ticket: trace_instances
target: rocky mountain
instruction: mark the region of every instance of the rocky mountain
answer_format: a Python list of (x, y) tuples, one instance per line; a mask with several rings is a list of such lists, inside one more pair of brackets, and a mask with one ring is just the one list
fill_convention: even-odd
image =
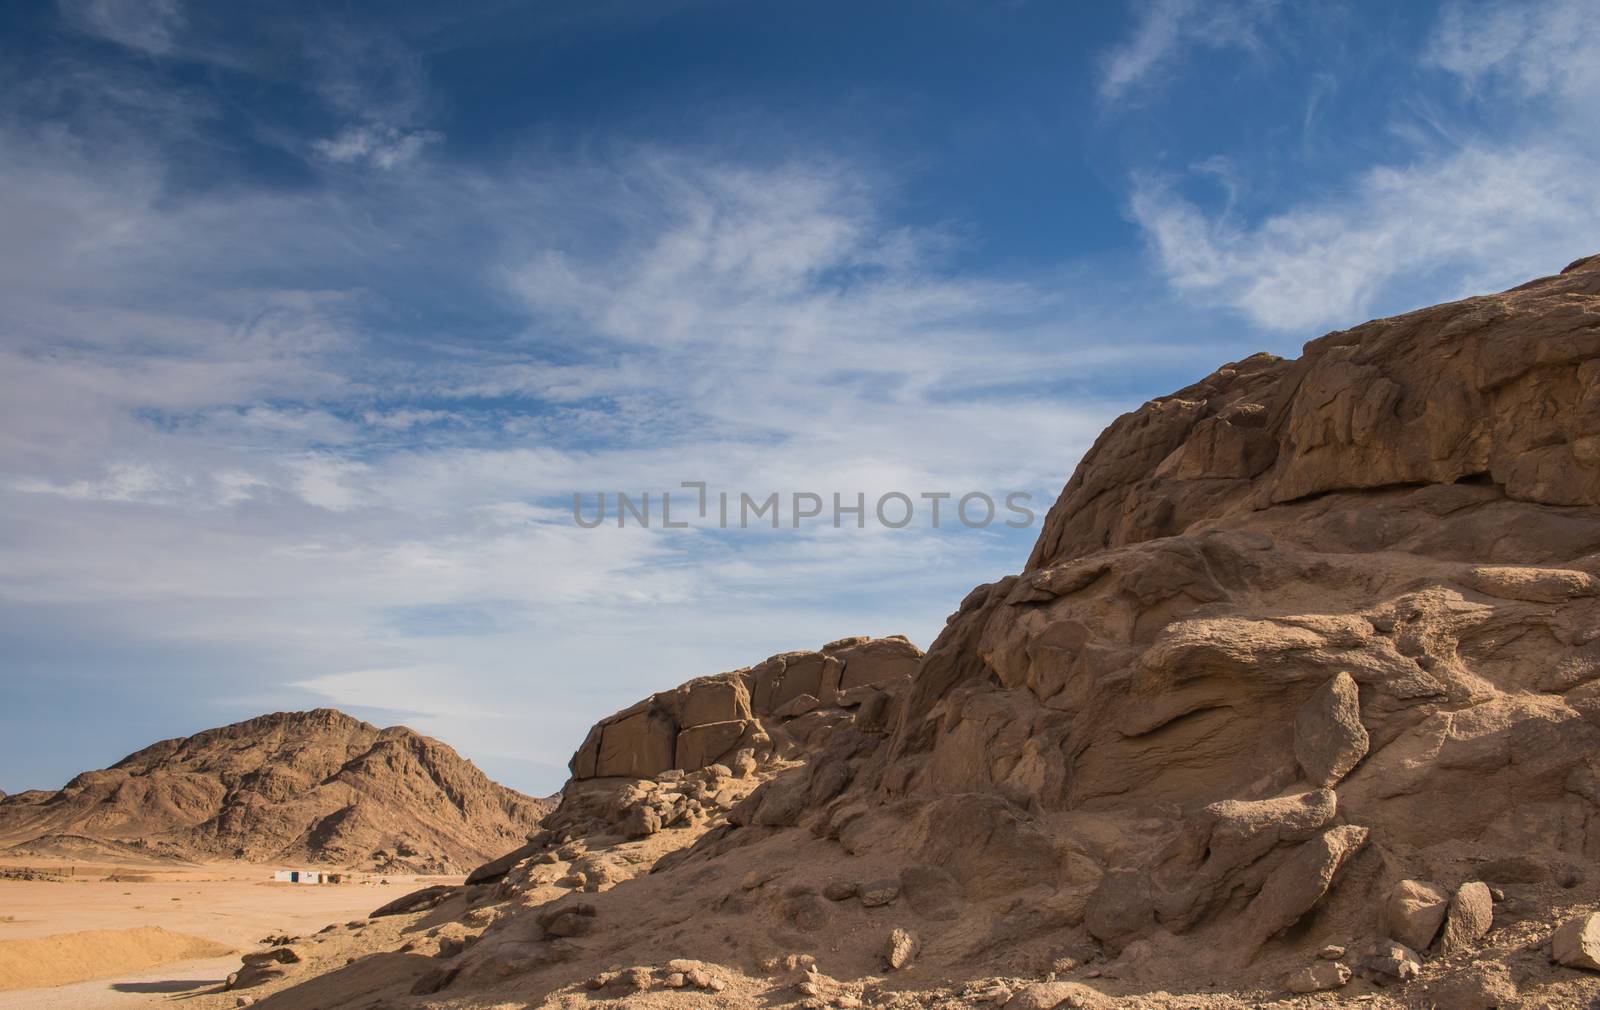
[(525, 840), (549, 805), (494, 783), (448, 746), (403, 727), (380, 729), (330, 708), (306, 712), (276, 713), (146, 747), (107, 769), (82, 773), (57, 792), (28, 791), (0, 799), (0, 843), (19, 854), (50, 855), (55, 849), (196, 859), (237, 858), (259, 861), (300, 861), (440, 873), (471, 866)]
[[(1435, 307), (1319, 337), (1293, 362), (1258, 354), (1116, 420), (1072, 474), (1024, 570), (971, 591), (924, 657), (894, 640), (849, 640), (665, 691), (602, 722), (579, 749), (560, 807), (528, 845), (479, 868), (466, 886), (419, 892), (253, 976), (278, 1008), (337, 1005), (350, 998), (427, 1007), (564, 1006), (591, 999), (644, 1008), (698, 998), (719, 1006), (1100, 1008), (1385, 1007), (1580, 1007), (1600, 996), (1600, 588), (1600, 256), (1510, 291)], [(862, 656), (900, 653), (882, 675)]]

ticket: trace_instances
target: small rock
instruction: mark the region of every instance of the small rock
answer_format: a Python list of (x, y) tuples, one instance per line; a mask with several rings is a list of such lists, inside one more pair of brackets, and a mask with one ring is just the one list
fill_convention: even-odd
[(688, 984), (701, 989), (709, 988), (712, 980), (710, 975), (704, 969), (698, 968), (694, 968), (684, 973), (684, 978)]
[(1337, 945), (1328, 945), (1321, 948), (1317, 954), (1317, 958), (1325, 960), (1337, 960), (1345, 956), (1347, 950), (1345, 947)]
[(236, 998), (235, 1007), (247, 1007), (252, 1006), (255, 1002), (254, 997), (247, 995), (241, 995)]
[(847, 993), (837, 996), (834, 1001), (834, 1006), (846, 1010), (856, 1010), (863, 1005), (861, 1000), (853, 995)]
[(633, 967), (623, 971), (617, 981), (619, 987), (625, 992), (641, 992), (650, 988), (653, 981), (652, 973), (648, 968), (640, 967)]
[(575, 912), (565, 912), (557, 916), (544, 926), (544, 931), (548, 936), (557, 937), (571, 937), (583, 935), (590, 931), (595, 921), (593, 917), (581, 915)]
[(884, 960), (890, 970), (899, 970), (909, 965), (916, 953), (918, 942), (915, 936), (907, 931), (897, 927), (890, 932), (886, 945)]
[(1566, 920), (1553, 934), (1550, 945), (1550, 959), (1568, 967), (1600, 972), (1600, 913), (1588, 913)]
[(613, 982), (619, 975), (619, 971), (613, 970), (599, 973), (586, 981), (585, 986), (590, 990), (598, 991)]
[(772, 956), (760, 958), (758, 965), (762, 971), (769, 973), (775, 973), (781, 970), (786, 971), (794, 971), (803, 968), (812, 971), (816, 961), (812, 954), (790, 954), (782, 957)]
[(672, 972), (667, 975), (664, 981), (664, 985), (669, 988), (676, 989), (680, 989), (684, 987), (686, 983), (686, 978), (683, 972)]
[(746, 873), (741, 880), (741, 887), (747, 891), (754, 890), (762, 886), (775, 875), (772, 871), (761, 869), (755, 869)]
[(1297, 994), (1304, 994), (1341, 988), (1349, 982), (1352, 973), (1348, 967), (1335, 961), (1324, 960), (1309, 966), (1290, 976), (1286, 982), (1286, 988)]
[(731, 774), (741, 779), (749, 778), (754, 774), (758, 766), (753, 749), (745, 748), (737, 751), (730, 762)]
[(1391, 984), (1415, 979), (1420, 971), (1420, 959), (1414, 950), (1403, 944), (1388, 940), (1382, 940), (1373, 945), (1368, 955), (1362, 959), (1360, 966), (1379, 984)]
[(864, 885), (860, 889), (860, 899), (863, 906), (868, 907), (878, 907), (890, 904), (898, 898), (900, 893), (900, 884), (897, 878), (887, 878)]
[(822, 892), (824, 897), (831, 901), (843, 901), (856, 896), (860, 889), (859, 882), (834, 879), (829, 881), (825, 884)]

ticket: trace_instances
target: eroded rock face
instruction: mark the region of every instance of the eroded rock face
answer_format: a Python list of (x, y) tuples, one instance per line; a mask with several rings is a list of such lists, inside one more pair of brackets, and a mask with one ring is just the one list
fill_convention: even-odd
[[(1070, 479), (1024, 572), (972, 591), (924, 659), (890, 741), (852, 786), (913, 809), (951, 797), (992, 796), (1019, 818), (1017, 832), (1058, 853), (1042, 882), (1081, 893), (1085, 928), (1114, 950), (1143, 936), (1211, 929), (1233, 920), (1238, 945), (1253, 952), (1318, 909), (1359, 935), (1377, 935), (1384, 901), (1337, 902), (1340, 877), (1354, 871), (1380, 896), (1409, 875), (1461, 880), (1459, 868), (1442, 873), (1451, 844), (1471, 844), (1487, 858), (1542, 858), (1555, 865), (1600, 855), (1600, 781), (1589, 757), (1600, 743), (1600, 300), (1600, 259), (1512, 291), (1377, 321), (1311, 342), (1298, 362), (1255, 356), (1115, 421)], [(1450, 950), (1481, 944), (1492, 910), (1475, 886), (1455, 895)], [(1405, 939), (1427, 946), (1446, 913), (1443, 905), (1416, 910)]]
[(656, 694), (595, 724), (569, 765), (574, 779), (616, 777), (647, 778), (671, 769), (693, 770), (729, 758), (740, 749), (771, 750), (772, 742), (763, 721), (794, 719), (822, 707), (861, 706), (871, 698), (908, 682), (923, 653), (902, 636), (877, 639), (861, 637), (838, 640), (815, 652), (794, 652), (777, 655), (754, 667), (694, 680), (672, 690)]
[(1052, 509), (1029, 564), (1030, 571), (1121, 545), (1182, 533), (1196, 522), (1332, 492), (1409, 485), (1450, 485), (1469, 478), (1490, 481), (1511, 500), (1557, 506), (1590, 506), (1600, 497), (1600, 406), (1594, 391), (1600, 372), (1595, 297), (1600, 271), (1591, 257), (1562, 273), (1499, 295), (1480, 297), (1364, 324), (1311, 341), (1296, 362), (1257, 354), (1119, 419), (1095, 442)]

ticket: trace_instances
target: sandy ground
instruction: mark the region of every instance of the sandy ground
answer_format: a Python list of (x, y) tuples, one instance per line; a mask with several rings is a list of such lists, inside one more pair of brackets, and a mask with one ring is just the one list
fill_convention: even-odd
[[(271, 882), (273, 870), (287, 867), (240, 864), (112, 866), (29, 861), (26, 866), (71, 873), (61, 882), (0, 880), (0, 942), (88, 930), (127, 929), (152, 926), (213, 940), (240, 951), (255, 949), (259, 940), (270, 934), (310, 935), (328, 924), (363, 918), (371, 910), (421, 883), (456, 882), (460, 879), (392, 875), (386, 887), (376, 877), (342, 885), (310, 886)], [(172, 963), (133, 973), (50, 988), (0, 992), (0, 1010), (89, 1010), (154, 1005), (221, 981), (239, 966), (237, 954), (220, 958)]]

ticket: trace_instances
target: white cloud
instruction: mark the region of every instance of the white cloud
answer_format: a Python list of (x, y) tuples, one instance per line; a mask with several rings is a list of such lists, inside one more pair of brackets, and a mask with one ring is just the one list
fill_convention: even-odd
[(1131, 37), (1108, 52), (1101, 63), (1098, 87), (1102, 103), (1115, 104), (1155, 85), (1195, 48), (1256, 50), (1260, 48), (1259, 27), (1276, 6), (1276, 0), (1146, 0), (1139, 9)]
[(81, 30), (127, 47), (157, 56), (168, 55), (176, 48), (175, 37), (182, 28), (184, 20), (179, 0), (61, 0), (63, 18)]
[(1225, 215), (1213, 218), (1160, 182), (1145, 180), (1135, 188), (1131, 213), (1147, 233), (1162, 269), (1176, 289), (1205, 303), (1235, 309), (1265, 328), (1298, 331), (1353, 325), (1377, 309), (1403, 305), (1406, 292), (1450, 279), (1429, 298), (1455, 297), (1504, 287), (1559, 268), (1595, 244), (1600, 217), (1600, 191), (1588, 183), (1585, 166), (1593, 163), (1580, 151), (1539, 145), (1503, 151), (1476, 146), (1402, 167), (1369, 169), (1351, 184), (1349, 194), (1300, 205), (1248, 225)]
[(365, 163), (384, 170), (396, 168), (415, 160), (427, 146), (443, 140), (443, 134), (430, 130), (407, 130), (384, 124), (351, 125), (333, 137), (313, 142), (312, 147), (320, 156), (339, 164)]
[(1508, 88), (1520, 98), (1529, 99), (1551, 96), (1591, 107), (1600, 84), (1600, 34), (1594, 30), (1600, 15), (1600, 3), (1595, 0), (1547, 0), (1539, 3), (1451, 3), (1443, 10), (1425, 55), (1425, 63), (1455, 73), (1475, 89)]
[(1196, 302), (1237, 311), (1265, 328), (1303, 332), (1358, 323), (1375, 312), (1391, 312), (1514, 284), (1555, 270), (1600, 246), (1600, 190), (1591, 183), (1600, 143), (1591, 127), (1600, 45), (1582, 28), (1600, 8), (1593, 0), (1557, 0), (1543, 4), (1453, 5), (1444, 11), (1420, 59), (1425, 65), (1450, 71), (1471, 100), (1514, 113), (1512, 129), (1474, 130), (1431, 119), (1425, 132), (1396, 127), (1395, 135), (1409, 139), (1388, 163), (1360, 170), (1345, 183), (1249, 218), (1232, 208), (1210, 214), (1180, 192), (1176, 180), (1148, 175), (1137, 177), (1129, 207), (1173, 288)]

